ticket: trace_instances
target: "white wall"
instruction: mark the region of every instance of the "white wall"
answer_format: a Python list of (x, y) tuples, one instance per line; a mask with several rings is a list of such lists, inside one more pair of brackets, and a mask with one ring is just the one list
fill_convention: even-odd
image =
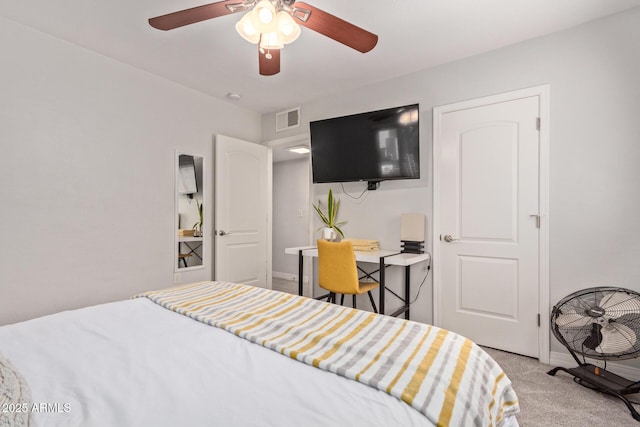
[[(379, 237), (384, 245), (394, 244), (399, 234), (398, 221), (400, 212), (419, 211), (427, 213), (429, 228), (432, 220), (431, 192), (432, 107), (548, 83), (551, 87), (550, 306), (573, 291), (591, 286), (618, 285), (640, 291), (640, 270), (636, 259), (640, 253), (640, 192), (637, 187), (640, 182), (640, 119), (640, 48), (640, 8), (631, 11), (613, 16), (569, 30), (357, 90), (335, 94), (302, 106), (301, 116), (304, 122), (298, 132), (308, 132), (308, 121), (415, 102), (420, 102), (422, 179), (418, 182), (383, 182), (380, 189), (369, 194), (365, 201), (353, 202), (338, 193), (343, 201), (341, 219), (350, 220), (346, 231), (366, 237)], [(428, 288), (423, 290), (412, 312), (412, 320), (431, 321), (431, 283), (428, 279)], [(263, 140), (273, 139), (274, 115), (264, 115), (263, 120)], [(327, 185), (314, 186), (314, 200), (326, 194)], [(349, 192), (360, 192), (362, 183), (345, 186)], [(422, 275), (417, 273), (413, 275), (414, 291)], [(552, 348), (563, 348), (552, 338)], [(340, 186), (332, 185), (335, 192)]]
[(310, 162), (308, 157), (303, 159), (278, 162), (273, 163), (273, 237), (272, 241), (273, 253), (273, 272), (284, 273), (297, 276), (298, 272), (298, 262), (296, 257), (284, 254), (284, 249), (288, 247), (304, 246), (309, 244), (309, 184)]
[[(0, 237), (0, 325), (59, 311), (128, 297), (140, 291), (172, 285), (174, 280), (174, 169), (176, 149), (205, 156), (207, 199), (212, 201), (212, 142), (215, 134), (220, 133), (259, 142), (261, 125), (259, 115), (198, 93), (168, 81), (17, 24), (0, 17)], [(208, 279), (212, 276), (210, 260), (201, 271), (181, 273), (180, 281)], [(206, 209), (205, 226), (212, 223), (212, 209)], [(209, 234), (206, 251), (211, 254), (211, 238)]]

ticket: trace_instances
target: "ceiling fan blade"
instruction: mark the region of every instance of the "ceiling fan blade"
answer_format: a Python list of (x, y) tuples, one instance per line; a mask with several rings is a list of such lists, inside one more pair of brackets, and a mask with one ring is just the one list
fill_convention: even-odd
[(303, 2), (296, 2), (292, 8), (292, 15), (298, 24), (315, 31), (343, 44), (361, 52), (365, 53), (373, 49), (376, 45), (378, 40), (378, 36), (368, 31), (363, 29), (315, 7)]
[[(259, 55), (259, 71), (260, 75), (269, 76), (274, 75), (280, 72), (280, 49), (276, 49), (264, 50), (264, 54), (259, 47), (258, 51)], [(267, 58), (269, 54), (271, 57)]]
[(149, 19), (149, 24), (156, 29), (165, 30), (169, 30), (210, 19), (242, 11), (248, 9), (241, 0), (227, 0), (218, 2), (191, 8), (152, 18)]

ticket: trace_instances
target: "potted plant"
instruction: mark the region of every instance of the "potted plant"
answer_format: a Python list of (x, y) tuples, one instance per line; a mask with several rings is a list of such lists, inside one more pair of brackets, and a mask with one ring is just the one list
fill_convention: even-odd
[(347, 222), (337, 222), (337, 216), (340, 202), (339, 199), (334, 198), (330, 188), (327, 199), (327, 211), (323, 213), (320, 200), (316, 206), (314, 203), (313, 207), (323, 223), (324, 223), (323, 231), (323, 239), (332, 241), (336, 240), (338, 234), (344, 238), (344, 234), (340, 228), (340, 227)]
[(203, 204), (199, 202), (200, 201), (196, 198), (195, 198), (199, 215), (199, 221), (194, 224), (192, 228), (193, 228), (194, 232), (194, 236), (202, 236), (203, 218)]

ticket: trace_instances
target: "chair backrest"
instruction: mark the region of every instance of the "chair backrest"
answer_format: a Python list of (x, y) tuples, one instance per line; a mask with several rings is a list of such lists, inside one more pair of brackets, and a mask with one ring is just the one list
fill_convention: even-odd
[(319, 286), (331, 292), (342, 294), (357, 294), (359, 287), (359, 282), (354, 250), (351, 242), (331, 242), (324, 240), (317, 240), (318, 256), (318, 280)]

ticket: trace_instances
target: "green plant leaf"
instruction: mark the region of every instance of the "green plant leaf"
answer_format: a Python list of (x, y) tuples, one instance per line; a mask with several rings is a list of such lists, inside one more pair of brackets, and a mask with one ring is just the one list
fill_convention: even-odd
[(312, 205), (319, 217), (326, 227), (333, 228), (343, 237), (345, 236), (342, 231), (337, 227), (347, 222), (336, 223), (340, 202), (340, 200), (334, 197), (332, 190), (330, 188), (327, 197), (327, 208), (326, 213), (321, 209), (322, 202), (319, 200), (317, 205), (313, 204)]
[(313, 205), (314, 208), (321, 220), (324, 224), (329, 225), (329, 220), (323, 212), (319, 206)]

